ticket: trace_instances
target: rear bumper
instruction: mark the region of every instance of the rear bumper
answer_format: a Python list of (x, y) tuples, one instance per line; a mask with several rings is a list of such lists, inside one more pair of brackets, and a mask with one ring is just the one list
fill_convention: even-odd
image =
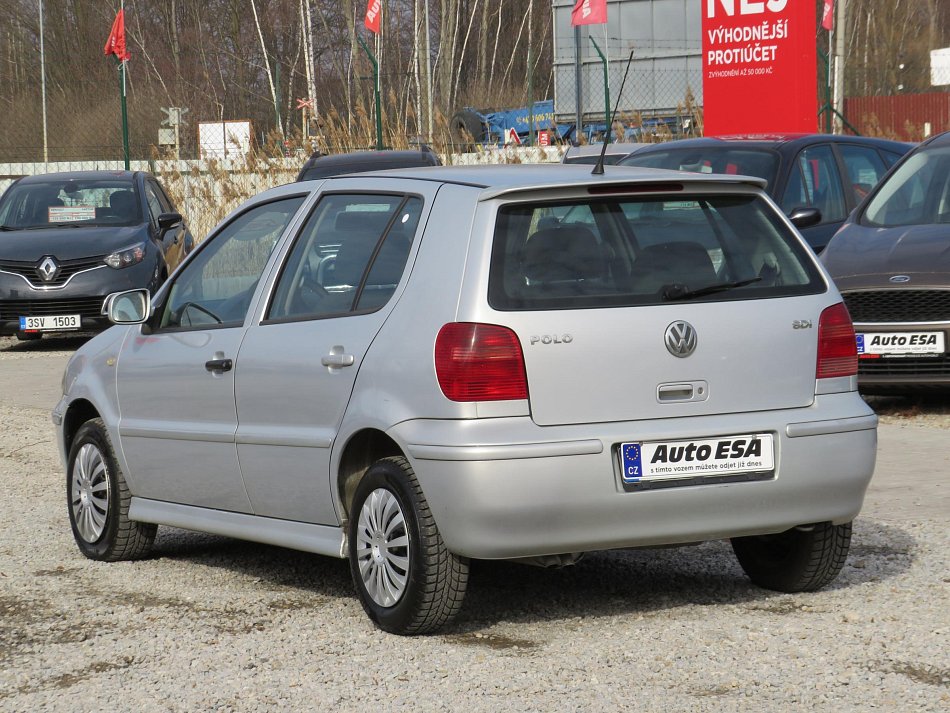
[[(536, 427), (528, 418), (483, 419), (474, 421), (409, 421), (392, 428), (392, 435), (404, 444), (445, 542), (454, 553), (475, 558), (510, 558), (627, 547), (672, 544), (782, 531), (796, 525), (823, 521), (848, 522), (858, 514), (875, 464), (877, 418), (854, 393), (821, 396), (811, 408), (749, 414), (549, 428)], [(744, 433), (771, 432), (775, 438), (775, 477), (764, 481), (689, 485), (633, 492), (623, 490), (616, 444), (633, 440), (669, 440)]]

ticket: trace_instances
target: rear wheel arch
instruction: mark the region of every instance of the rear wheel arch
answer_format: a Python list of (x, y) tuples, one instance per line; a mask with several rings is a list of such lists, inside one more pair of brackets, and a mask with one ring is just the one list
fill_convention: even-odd
[(342, 452), (337, 473), (337, 496), (342, 509), (342, 519), (347, 521), (357, 487), (370, 466), (381, 459), (394, 456), (404, 456), (402, 449), (390, 436), (378, 429), (363, 429), (350, 436)]

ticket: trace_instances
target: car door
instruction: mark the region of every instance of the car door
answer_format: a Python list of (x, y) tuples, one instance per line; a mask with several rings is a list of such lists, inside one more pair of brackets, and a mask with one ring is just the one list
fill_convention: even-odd
[(289, 196), (255, 205), (235, 217), (206, 242), (192, 261), (176, 277), (156, 306), (154, 318), (126, 339), (118, 357), (116, 378), (120, 413), (119, 435), (128, 466), (138, 484), (137, 493), (140, 497), (248, 513), (251, 509), (241, 477), (234, 436), (238, 424), (234, 400), (234, 364), (245, 329), (244, 324), (250, 301), (273, 248), (305, 200), (306, 194)]
[(404, 277), (416, 230), (428, 208), (427, 196), (386, 193), (342, 193), (324, 195), (309, 217), (282, 266), (262, 321), (249, 329), (241, 347), (235, 387), (239, 423), (236, 440), (244, 480), (255, 514), (291, 520), (328, 524), (337, 523), (328, 481), (331, 452), (364, 355), (390, 312)]

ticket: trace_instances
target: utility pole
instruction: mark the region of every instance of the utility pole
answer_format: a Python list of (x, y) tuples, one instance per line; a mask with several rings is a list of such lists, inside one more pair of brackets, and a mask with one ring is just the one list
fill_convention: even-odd
[(843, 132), (844, 100), (846, 19), (846, 8), (847, 0), (837, 0), (835, 26), (834, 77), (833, 106), (834, 110), (834, 133), (838, 134)]
[(44, 164), (48, 164), (49, 159), (48, 152), (47, 109), (46, 75), (45, 70), (44, 29), (44, 7), (43, 0), (39, 0), (40, 49), (41, 78), (42, 96), (42, 119), (43, 141), (43, 158)]
[(428, 122), (427, 127), (428, 132), (427, 143), (433, 142), (433, 96), (430, 39), (429, 0), (425, 0), (425, 43), (424, 43), (426, 58), (427, 111), (427, 118)]

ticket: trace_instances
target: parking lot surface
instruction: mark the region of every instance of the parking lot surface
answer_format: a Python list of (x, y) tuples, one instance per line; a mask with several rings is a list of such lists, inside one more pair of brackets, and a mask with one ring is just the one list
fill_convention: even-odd
[(152, 558), (108, 565), (83, 559), (73, 543), (66, 512), (63, 468), (54, 444), (49, 411), (58, 399), (61, 370), (80, 338), (25, 344), (0, 338), (0, 516), (5, 524), (0, 544), (0, 710), (381, 710), (698, 710), (735, 711), (842, 710), (935, 711), (950, 708), (950, 547), (947, 475), (950, 470), (950, 399), (871, 398), (882, 419), (877, 469), (855, 532), (848, 564), (833, 585), (818, 593), (787, 595), (756, 589), (742, 574), (726, 541), (684, 548), (596, 553), (569, 569), (545, 570), (507, 563), (477, 562), (462, 616), (443, 635), (411, 639), (390, 636), (372, 628), (355, 597), (346, 561), (161, 527)]

